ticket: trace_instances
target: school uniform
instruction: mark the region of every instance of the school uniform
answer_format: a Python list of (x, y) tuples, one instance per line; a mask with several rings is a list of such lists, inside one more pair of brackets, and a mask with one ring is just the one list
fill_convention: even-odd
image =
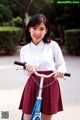
[[(24, 62), (35, 65), (35, 69), (40, 73), (47, 74), (47, 75), (51, 73), (56, 70), (60, 72), (61, 72), (65, 73), (66, 71), (65, 61), (62, 54), (61, 50), (59, 46), (55, 41), (51, 41), (50, 43), (45, 43), (42, 41), (37, 45), (36, 45), (32, 42), (22, 47), (20, 53), (21, 62)], [(63, 110), (62, 100), (61, 95), (60, 88), (58, 80), (54, 80), (56, 79), (52, 76), (52, 77), (44, 79), (44, 85), (42, 93), (42, 101), (41, 112), (48, 115), (51, 115)], [(31, 114), (33, 109), (36, 99), (38, 92), (40, 80), (40, 77), (38, 77), (33, 73), (28, 79), (28, 80), (24, 88), (20, 104), (19, 109), (20, 109), (24, 112), (22, 113)], [(50, 85), (48, 84), (53, 83)]]

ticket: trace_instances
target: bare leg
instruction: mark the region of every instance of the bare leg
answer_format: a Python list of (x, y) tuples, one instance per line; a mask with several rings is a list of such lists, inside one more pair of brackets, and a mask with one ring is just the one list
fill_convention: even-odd
[(24, 114), (24, 120), (30, 120), (31, 114)]
[[(42, 120), (51, 120), (52, 116), (53, 115), (46, 115), (41, 113), (41, 116)], [(31, 114), (24, 114), (24, 120), (30, 120)]]
[(41, 112), (41, 116), (42, 120), (51, 120), (52, 116), (53, 115), (46, 115), (42, 113)]

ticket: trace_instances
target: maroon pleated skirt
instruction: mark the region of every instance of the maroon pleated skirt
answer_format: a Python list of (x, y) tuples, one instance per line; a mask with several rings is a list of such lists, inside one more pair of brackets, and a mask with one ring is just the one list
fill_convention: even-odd
[[(63, 111), (63, 107), (62, 102), (60, 89), (58, 80), (55, 80), (53, 76), (49, 78), (45, 78), (44, 81), (44, 86), (42, 92), (42, 102), (41, 111), (43, 114), (50, 115), (54, 114), (60, 111)], [(40, 77), (38, 77), (34, 74), (32, 74), (29, 78), (25, 86), (22, 96), (20, 103), (19, 109), (21, 109), (23, 113), (30, 114), (32, 113), (33, 108), (36, 101), (36, 98), (38, 94), (40, 79)], [(51, 73), (51, 71), (46, 71), (42, 72), (44, 71), (40, 72), (39, 70), (39, 73), (42, 73), (47, 74), (47, 75)]]

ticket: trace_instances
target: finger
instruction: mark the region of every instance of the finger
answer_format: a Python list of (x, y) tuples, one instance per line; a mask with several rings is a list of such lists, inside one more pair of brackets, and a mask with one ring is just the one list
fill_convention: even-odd
[(58, 72), (53, 76), (56, 78), (63, 78), (64, 76), (64, 74), (60, 72)]
[(62, 76), (62, 74), (58, 72), (57, 75), (58, 78), (61, 78)]
[(31, 69), (31, 66), (30, 65), (26, 65), (26, 70), (30, 71), (29, 70)]
[(34, 68), (32, 68), (34, 67), (29, 65), (27, 68), (27, 71), (33, 73)]
[(26, 71), (28, 69), (28, 65), (26, 63), (25, 67)]
[(57, 78), (57, 73), (54, 73), (56, 74), (52, 77)]
[(33, 68), (31, 67), (29, 67), (28, 71), (31, 72), (33, 72)]

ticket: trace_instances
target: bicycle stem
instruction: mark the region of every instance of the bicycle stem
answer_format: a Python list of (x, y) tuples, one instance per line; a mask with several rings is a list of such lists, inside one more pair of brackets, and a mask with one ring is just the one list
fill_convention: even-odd
[(39, 89), (39, 93), (37, 99), (42, 99), (41, 94), (42, 96), (42, 91), (44, 79), (44, 77), (41, 77), (41, 79)]

